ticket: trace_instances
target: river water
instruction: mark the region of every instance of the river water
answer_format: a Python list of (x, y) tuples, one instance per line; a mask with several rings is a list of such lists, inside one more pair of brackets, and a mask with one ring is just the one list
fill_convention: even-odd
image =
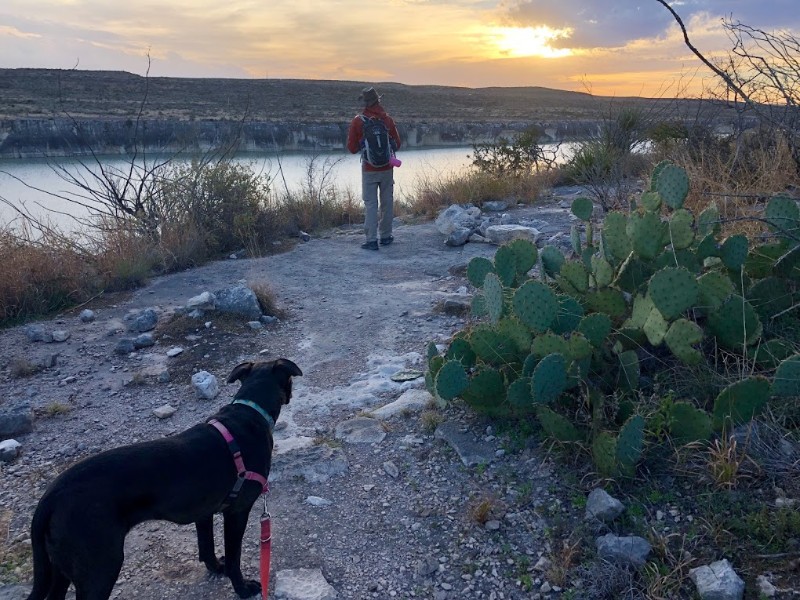
[[(88, 210), (69, 200), (85, 201), (86, 194), (76, 187), (67, 183), (58, 173), (59, 168), (66, 169), (75, 176), (86, 180), (90, 174), (85, 165), (95, 172), (97, 167), (93, 159), (53, 158), (47, 159), (0, 159), (0, 200), (0, 225), (16, 224), (16, 213), (10, 205), (24, 208), (38, 218), (46, 217), (66, 231), (75, 226), (67, 214), (81, 217), (88, 214)], [(248, 166), (261, 176), (269, 179), (271, 188), (280, 196), (288, 189), (292, 192), (300, 191), (311, 174), (318, 187), (322, 176), (340, 191), (351, 191), (357, 198), (360, 194), (360, 170), (359, 157), (343, 151), (315, 153), (244, 153), (234, 157), (234, 161)], [(403, 165), (395, 170), (395, 197), (399, 200), (408, 200), (414, 197), (425, 182), (465, 174), (471, 167), (472, 147), (450, 147), (405, 150), (397, 154)], [(130, 160), (120, 156), (104, 156), (99, 159), (102, 164), (121, 169), (130, 166)], [(191, 156), (173, 159), (177, 161), (191, 161)], [(571, 150), (566, 145), (561, 148), (564, 156)], [(148, 164), (163, 157), (147, 157)]]

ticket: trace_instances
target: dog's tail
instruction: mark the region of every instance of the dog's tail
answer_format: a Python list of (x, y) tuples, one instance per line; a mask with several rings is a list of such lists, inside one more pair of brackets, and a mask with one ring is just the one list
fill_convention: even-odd
[(46, 548), (46, 537), (49, 527), (52, 509), (47, 497), (41, 500), (34, 513), (31, 529), (31, 540), (32, 546), (34, 579), (33, 588), (27, 600), (44, 600), (47, 596), (51, 587), (53, 576), (53, 566)]

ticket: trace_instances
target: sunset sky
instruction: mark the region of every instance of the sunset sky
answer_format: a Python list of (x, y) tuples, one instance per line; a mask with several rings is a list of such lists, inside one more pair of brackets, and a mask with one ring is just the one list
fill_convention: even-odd
[[(225, 0), (173, 0), (169, 2), (139, 0), (1, 0), (0, 5), (0, 67), (33, 67), (125, 70), (143, 75), (147, 69), (147, 52), (151, 58), (150, 76), (331, 79), (467, 86), (541, 86), (613, 95), (677, 95), (687, 84), (694, 90), (707, 71), (685, 46), (675, 22), (665, 8), (653, 0), (383, 0), (377, 3), (352, 0)], [(676, 0), (672, 4), (689, 28), (692, 42), (708, 56), (730, 49), (730, 42), (719, 24), (724, 16), (769, 31), (781, 28), (800, 33), (799, 0)]]

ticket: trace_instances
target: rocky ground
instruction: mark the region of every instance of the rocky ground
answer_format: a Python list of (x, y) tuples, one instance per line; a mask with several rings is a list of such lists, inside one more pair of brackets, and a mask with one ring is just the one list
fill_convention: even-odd
[[(0, 465), (0, 599), (24, 599), (30, 576), (29, 524), (36, 502), (55, 475), (79, 459), (111, 447), (175, 433), (203, 420), (231, 399), (236, 386), (225, 386), (214, 400), (199, 400), (190, 382), (191, 375), (204, 369), (223, 383), (233, 366), (246, 359), (288, 357), (305, 373), (295, 380), (295, 395), (278, 423), (269, 508), (273, 518), (273, 598), (372, 598), (491, 599), (616, 597), (595, 595), (598, 577), (572, 567), (593, 560), (595, 549), (572, 546), (570, 532), (582, 523), (588, 487), (577, 472), (517, 430), (504, 431), (456, 403), (445, 408), (435, 406), (416, 372), (424, 370), (423, 354), (429, 341), (443, 343), (465, 325), (468, 300), (465, 266), (473, 256), (492, 256), (496, 247), (478, 242), (449, 248), (433, 224), (397, 224), (394, 244), (375, 252), (361, 250), (362, 233), (346, 228), (266, 258), (228, 260), (158, 279), (129, 296), (105, 298), (40, 324), (46, 332), (66, 331), (66, 342), (34, 342), (22, 326), (0, 334), (0, 411), (29, 410), (35, 415), (32, 432), (14, 437), (22, 444), (18, 458)], [(210, 578), (196, 558), (195, 528), (151, 521), (135, 528), (126, 541), (126, 562), (112, 597), (138, 600), (236, 598), (227, 580)], [(254, 330), (241, 319), (207, 313), (198, 320), (179, 312), (191, 297), (243, 283), (272, 289), (281, 320)], [(569, 202), (561, 198), (542, 207), (511, 209), (507, 220), (535, 224), (545, 240), (568, 240)], [(158, 315), (153, 345), (120, 355), (116, 350), (128, 327), (127, 314), (152, 306)], [(258, 578), (258, 518), (263, 507), (254, 506), (243, 549), (244, 575)], [(170, 417), (157, 418), (152, 411), (167, 404), (176, 410)], [(82, 308), (93, 309), (96, 319), (85, 323), (78, 317)], [(600, 536), (610, 530), (599, 524), (591, 527)]]

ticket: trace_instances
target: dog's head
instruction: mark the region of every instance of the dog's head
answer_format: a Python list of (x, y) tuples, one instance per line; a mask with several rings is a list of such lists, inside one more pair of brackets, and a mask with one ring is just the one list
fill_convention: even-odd
[(274, 361), (254, 362), (250, 361), (241, 363), (234, 368), (227, 380), (228, 384), (240, 380), (241, 385), (234, 398), (246, 399), (258, 404), (277, 421), (282, 406), (289, 403), (292, 393), (292, 376), (302, 376), (302, 372), (296, 364), (289, 359), (281, 358)]

